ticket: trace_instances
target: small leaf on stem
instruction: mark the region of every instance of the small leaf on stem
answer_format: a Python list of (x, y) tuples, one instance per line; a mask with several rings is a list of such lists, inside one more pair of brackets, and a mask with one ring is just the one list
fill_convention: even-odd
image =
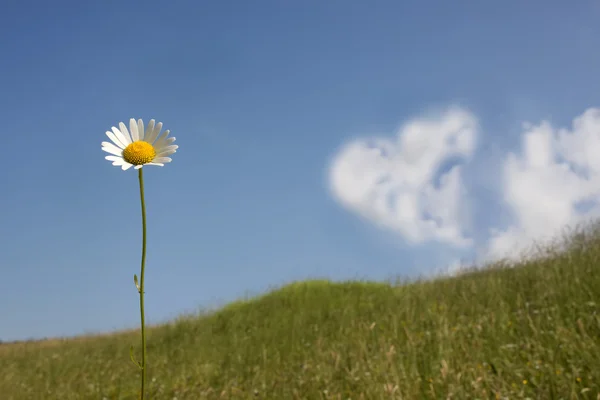
[(138, 291), (139, 294), (140, 292), (140, 287), (138, 281), (137, 274), (134, 274), (134, 282), (136, 287)]
[(135, 360), (135, 357), (133, 353), (133, 346), (130, 346), (130, 357), (132, 361), (138, 368), (142, 369), (142, 367), (140, 363)]

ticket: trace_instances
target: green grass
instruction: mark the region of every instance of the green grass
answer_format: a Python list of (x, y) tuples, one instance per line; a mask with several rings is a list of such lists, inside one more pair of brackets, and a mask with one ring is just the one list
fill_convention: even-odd
[[(254, 299), (236, 302), (210, 315), (181, 317), (176, 322), (148, 329), (149, 399), (448, 399), (600, 399), (600, 240), (595, 232), (572, 235), (564, 252), (546, 251), (545, 256), (510, 269), (499, 265), (455, 277), (393, 285), (385, 283), (310, 281), (291, 284)], [(129, 344), (139, 345), (139, 332), (126, 332), (107, 335), (0, 345), (0, 399), (134, 399), (139, 388), (139, 370), (129, 359)]]

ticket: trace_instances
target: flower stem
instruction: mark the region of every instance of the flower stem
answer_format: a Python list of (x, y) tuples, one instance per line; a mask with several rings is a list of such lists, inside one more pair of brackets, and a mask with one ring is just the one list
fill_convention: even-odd
[(142, 342), (141, 383), (141, 400), (144, 400), (145, 396), (146, 366), (146, 347), (145, 326), (144, 303), (144, 277), (145, 269), (146, 247), (146, 218), (144, 194), (143, 173), (143, 168), (139, 168), (139, 178), (142, 214), (143, 238), (141, 268), (139, 293), (140, 297), (141, 331)]

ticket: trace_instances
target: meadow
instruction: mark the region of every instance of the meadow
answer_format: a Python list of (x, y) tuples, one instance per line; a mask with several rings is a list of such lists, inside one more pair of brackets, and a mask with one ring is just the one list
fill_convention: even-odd
[[(148, 331), (149, 399), (196, 399), (600, 399), (600, 231), (596, 225), (575, 232), (513, 265), (498, 263), (452, 276), (393, 283), (313, 280), (289, 284), (255, 298), (234, 302), (213, 313), (183, 316), (167, 324), (151, 327)], [(139, 397), (139, 370), (129, 359), (129, 345), (139, 346), (139, 331), (0, 345), (0, 399), (134, 399)]]

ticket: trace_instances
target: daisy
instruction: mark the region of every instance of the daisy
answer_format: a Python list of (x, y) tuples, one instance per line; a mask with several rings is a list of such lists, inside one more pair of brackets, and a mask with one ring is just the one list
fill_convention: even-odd
[(129, 131), (123, 122), (119, 122), (119, 129), (113, 126), (112, 131), (107, 131), (106, 134), (112, 142), (102, 142), (102, 150), (112, 154), (104, 158), (112, 162), (113, 166), (121, 166), (122, 170), (126, 170), (133, 166), (135, 169), (139, 169), (146, 165), (164, 166), (164, 164), (172, 161), (168, 156), (175, 153), (178, 146), (171, 144), (175, 141), (175, 137), (168, 138), (170, 131), (166, 129), (161, 135), (162, 121), (156, 124), (154, 119), (150, 120), (145, 131), (143, 121), (139, 118), (137, 122), (131, 117)]

